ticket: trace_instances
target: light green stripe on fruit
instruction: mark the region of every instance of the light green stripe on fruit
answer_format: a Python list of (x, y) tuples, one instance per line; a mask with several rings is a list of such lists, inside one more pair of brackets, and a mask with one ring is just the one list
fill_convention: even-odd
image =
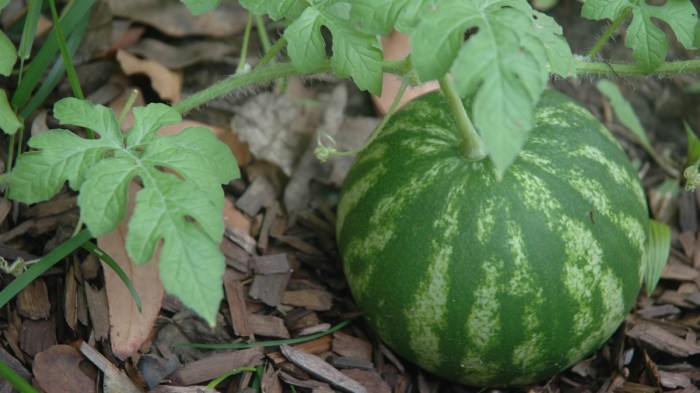
[(476, 232), (477, 238), (480, 244), (486, 244), (490, 239), (494, 229), (496, 221), (494, 215), (496, 211), (496, 203), (495, 198), (485, 200), (482, 204), (477, 217), (476, 228)]
[(526, 207), (531, 210), (540, 211), (546, 216), (549, 229), (553, 229), (553, 224), (560, 214), (561, 206), (557, 200), (552, 195), (549, 189), (543, 180), (530, 173), (520, 168), (513, 167), (511, 172), (518, 182), (522, 195), (522, 199)]
[(460, 216), (465, 187), (464, 183), (451, 189), (446, 199), (446, 205), (443, 211), (433, 223), (434, 233), (440, 234), (431, 241), (430, 256), (426, 263), (428, 267), (425, 278), (417, 289), (411, 306), (406, 311), (407, 328), (409, 332), (410, 346), (415, 352), (420, 354), (428, 367), (439, 367), (441, 362), (440, 352), (435, 349), (440, 348), (440, 338), (447, 308), (449, 289), (449, 277), (448, 270), (452, 262), (454, 238), (459, 234)]
[(383, 176), (387, 170), (383, 164), (378, 163), (359, 180), (352, 184), (350, 188), (346, 190), (343, 197), (340, 201), (337, 210), (338, 214), (337, 221), (337, 228), (344, 229), (344, 223), (347, 216), (355, 207), (358, 203), (373, 187)]
[(606, 155), (600, 150), (590, 145), (586, 145), (578, 149), (571, 154), (575, 156), (589, 159), (602, 165), (605, 169), (613, 178), (616, 183), (625, 186), (625, 188), (633, 192), (640, 205), (645, 205), (646, 202), (643, 191), (640, 186), (638, 179), (631, 177), (625, 170), (623, 166), (618, 165), (606, 157)]
[[(638, 220), (625, 213), (612, 211), (610, 207), (611, 202), (605, 191), (604, 187), (596, 180), (585, 177), (581, 171), (572, 171), (568, 177), (570, 186), (577, 191), (584, 199), (592, 204), (593, 209), (593, 214), (597, 215), (599, 214), (610, 220), (630, 241), (640, 252), (644, 251), (646, 239), (646, 234), (643, 226)], [(626, 192), (622, 190), (618, 192)]]
[(514, 221), (507, 221), (507, 239), (504, 239), (508, 245), (513, 265), (512, 277), (508, 285), (511, 289), (511, 293), (519, 296), (530, 295), (537, 285), (533, 277), (529, 260), (527, 259), (522, 231)]
[(519, 156), (520, 159), (527, 163), (535, 166), (546, 173), (551, 174), (555, 176), (559, 176), (559, 172), (555, 168), (551, 161), (537, 154), (527, 150), (522, 150)]
[[(504, 294), (500, 294), (498, 290), (502, 279), (501, 275), (504, 273), (504, 265), (503, 261), (490, 261), (483, 261), (481, 268), (484, 281), (474, 292), (475, 298), (468, 316), (466, 326), (468, 334), (473, 344), (475, 351), (480, 352), (486, 351), (495, 337), (497, 337), (502, 327), (500, 298)], [(465, 359), (462, 363), (471, 361)]]
[(507, 222), (507, 241), (513, 260), (513, 266), (512, 277), (508, 286), (511, 294), (522, 297), (527, 298), (527, 304), (523, 310), (521, 323), (527, 340), (514, 348), (512, 361), (516, 365), (523, 368), (528, 368), (542, 360), (543, 336), (541, 332), (541, 322), (537, 314), (544, 300), (542, 288), (533, 275), (531, 263), (527, 255), (522, 229), (515, 222)]
[(636, 219), (623, 213), (617, 213), (615, 219), (621, 223), (620, 227), (624, 229), (624, 233), (642, 254), (645, 250), (646, 246), (646, 227)]
[[(378, 230), (373, 231), (362, 237), (358, 237), (348, 244), (348, 248), (346, 252), (347, 259), (356, 261), (371, 260), (375, 254), (383, 250), (390, 241), (394, 235), (394, 225), (388, 225)], [(365, 264), (362, 271), (349, 271), (345, 274), (356, 283), (355, 290), (357, 296), (364, 296), (371, 287), (372, 283), (371, 281), (377, 266), (376, 264)]]
[(568, 177), (568, 181), (572, 188), (578, 192), (582, 197), (590, 203), (594, 209), (595, 214), (599, 213), (606, 217), (610, 217), (611, 215), (609, 198), (608, 198), (602, 185), (597, 180), (586, 177), (583, 172), (577, 170), (571, 172)]
[(594, 318), (593, 300), (594, 296), (592, 289), (596, 287), (596, 281), (600, 275), (603, 253), (598, 243), (591, 232), (583, 224), (568, 217), (564, 217), (562, 221), (562, 242), (565, 246), (566, 259), (563, 271), (563, 280), (571, 298), (578, 301), (577, 311), (574, 315), (574, 331), (577, 335), (582, 334), (590, 330), (590, 325)]
[(602, 321), (595, 331), (587, 337), (578, 345), (570, 349), (568, 353), (569, 362), (573, 362), (580, 359), (582, 353), (587, 353), (599, 346), (601, 342), (609, 337), (619, 325), (620, 318), (626, 311), (624, 303), (624, 297), (622, 291), (623, 285), (611, 269), (606, 269), (598, 280), (600, 280), (601, 296), (604, 301), (602, 303), (604, 309), (601, 311), (602, 315)]
[(536, 111), (535, 117), (538, 124), (548, 125), (560, 128), (568, 128), (571, 126), (567, 120), (569, 117), (565, 112), (565, 110), (559, 107), (549, 107), (545, 108), (541, 108)]

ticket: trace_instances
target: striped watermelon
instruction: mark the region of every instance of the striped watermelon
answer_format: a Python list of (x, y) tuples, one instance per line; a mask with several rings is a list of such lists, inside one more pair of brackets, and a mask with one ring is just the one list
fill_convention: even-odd
[(430, 372), (464, 384), (480, 386), (510, 386), (538, 382), (566, 368), (599, 348), (614, 332), (636, 300), (642, 281), (642, 257), (646, 242), (648, 215), (644, 192), (633, 168), (612, 135), (586, 110), (559, 92), (545, 92), (536, 112), (536, 124), (522, 153), (499, 181), (489, 160), (466, 161), (458, 149), (460, 139), (441, 93), (430, 93), (409, 103), (393, 117), (371, 145), (358, 155), (342, 189), (338, 209), (337, 238), (349, 286), (370, 327), (396, 352)]

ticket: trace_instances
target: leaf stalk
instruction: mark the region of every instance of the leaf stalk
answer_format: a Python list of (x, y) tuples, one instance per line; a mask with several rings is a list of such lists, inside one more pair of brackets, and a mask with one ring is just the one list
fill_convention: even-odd
[(482, 140), (468, 116), (462, 101), (451, 81), (449, 75), (446, 75), (439, 80), (441, 89), (447, 100), (449, 107), (458, 130), (462, 133), (463, 139), (461, 146), (462, 152), (466, 158), (471, 161), (477, 161), (487, 157), (487, 152)]
[(627, 7), (620, 15), (608, 28), (603, 35), (586, 54), (587, 57), (592, 58), (597, 54), (612, 36), (618, 28), (621, 23), (626, 19), (632, 10), (632, 7)]

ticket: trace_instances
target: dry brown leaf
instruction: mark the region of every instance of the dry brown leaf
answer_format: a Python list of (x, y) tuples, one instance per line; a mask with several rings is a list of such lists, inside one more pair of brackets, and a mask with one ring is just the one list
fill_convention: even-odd
[(153, 60), (145, 59), (140, 59), (120, 49), (117, 53), (117, 60), (125, 74), (129, 75), (138, 74), (144, 74), (148, 76), (151, 81), (151, 86), (161, 99), (172, 102), (176, 102), (180, 100), (183, 80), (183, 76), (181, 72), (168, 69), (163, 65)]
[(233, 45), (216, 41), (199, 41), (176, 46), (154, 39), (147, 38), (140, 41), (135, 45), (129, 48), (129, 52), (136, 55), (155, 60), (171, 69), (181, 69), (205, 60), (219, 60), (224, 56), (229, 54), (238, 48)]
[(151, 26), (171, 36), (180, 37), (192, 35), (222, 37), (233, 35), (243, 31), (246, 22), (247, 12), (234, 0), (225, 0), (218, 6), (214, 12), (210, 12), (194, 17), (187, 9), (185, 5), (178, 1), (162, 0), (109, 0), (108, 2), (114, 15), (131, 19)]
[(83, 372), (80, 365), (83, 360), (83, 356), (74, 347), (67, 345), (55, 345), (36, 355), (33, 366), (34, 375), (40, 387), (47, 393), (83, 392), (86, 393), (95, 392), (95, 381)]
[(301, 107), (287, 96), (280, 96), (273, 93), (263, 92), (252, 97), (239, 107), (235, 108), (236, 113), (231, 122), (231, 128), (241, 140), (247, 143), (251, 152), (257, 159), (265, 160), (277, 165), (287, 176), (291, 175), (296, 162), (303, 152), (310, 137), (299, 133), (306, 130), (306, 126), (297, 124), (301, 116)]
[(110, 334), (113, 354), (123, 360), (132, 355), (137, 351), (149, 336), (152, 328), (158, 316), (164, 295), (164, 290), (160, 280), (157, 262), (157, 254), (153, 259), (143, 266), (138, 266), (128, 257), (125, 247), (125, 241), (127, 230), (127, 222), (133, 211), (135, 196), (140, 187), (132, 182), (129, 192), (129, 202), (125, 218), (114, 231), (97, 239), (98, 245), (102, 249), (115, 260), (130, 278), (141, 299), (142, 305), (142, 312), (138, 311), (137, 307), (129, 291), (113, 270), (103, 264), (104, 275), (109, 307), (110, 323)]

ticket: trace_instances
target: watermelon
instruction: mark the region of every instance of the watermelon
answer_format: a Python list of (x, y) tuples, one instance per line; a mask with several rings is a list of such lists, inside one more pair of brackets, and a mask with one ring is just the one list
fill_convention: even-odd
[(541, 381), (568, 367), (595, 351), (615, 332), (636, 300), (642, 282), (642, 257), (645, 249), (649, 217), (644, 192), (628, 158), (608, 130), (582, 107), (560, 92), (546, 91), (535, 112), (535, 125), (523, 150), (500, 178), (490, 160), (467, 161), (459, 149), (461, 137), (453, 122), (443, 95), (437, 92), (418, 97), (396, 113), (373, 142), (357, 156), (342, 187), (338, 206), (337, 241), (349, 287), (368, 324), (391, 349), (413, 363), (444, 378), (473, 386), (517, 386)]

